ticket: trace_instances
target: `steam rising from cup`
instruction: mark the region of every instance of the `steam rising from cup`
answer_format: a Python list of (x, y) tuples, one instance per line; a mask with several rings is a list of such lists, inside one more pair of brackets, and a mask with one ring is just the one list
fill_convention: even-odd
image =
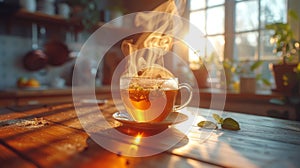
[[(163, 56), (172, 49), (173, 43), (174, 42), (173, 35), (180, 32), (183, 25), (181, 21), (174, 18), (173, 15), (180, 15), (183, 13), (182, 6), (185, 5), (185, 0), (180, 0), (175, 2), (174, 0), (169, 0), (153, 10), (157, 12), (142, 12), (137, 14), (134, 22), (137, 27), (140, 27), (147, 32), (147, 30), (156, 30), (155, 32), (151, 31), (141, 34), (135, 42), (133, 39), (125, 40), (122, 43), (122, 51), (124, 55), (129, 57), (125, 73), (121, 76), (132, 77), (162, 78), (169, 78), (174, 76), (171, 72), (164, 67), (164, 61)], [(167, 12), (170, 15), (166, 15)]]

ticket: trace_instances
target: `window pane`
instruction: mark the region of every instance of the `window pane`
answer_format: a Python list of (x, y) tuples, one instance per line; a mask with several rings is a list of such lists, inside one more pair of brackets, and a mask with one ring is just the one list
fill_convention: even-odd
[(287, 17), (287, 0), (262, 0), (261, 3), (261, 24), (262, 28), (264, 28), (266, 24), (277, 22), (286, 22), (287, 20), (286, 15)]
[(273, 32), (269, 30), (266, 30), (261, 32), (261, 39), (260, 37), (261, 43), (260, 42), (261, 48), (261, 57), (259, 58), (264, 59), (272, 59), (276, 58), (274, 53), (273, 54), (274, 47), (270, 42), (270, 37), (271, 37)]
[(190, 10), (202, 9), (205, 8), (206, 4), (206, 0), (190, 0)]
[(203, 11), (199, 11), (195, 12), (192, 12), (190, 15), (190, 22), (195, 26), (200, 29), (203, 33), (204, 34), (206, 34), (205, 29), (205, 12)]
[(244, 2), (240, 2), (236, 4), (236, 23), (235, 21), (236, 27), (236, 32), (251, 30), (257, 29), (258, 27), (258, 5), (258, 1), (248, 1)]
[(220, 36), (210, 36), (208, 37), (209, 41), (213, 47), (211, 51), (208, 49), (211, 47), (207, 47), (208, 51), (207, 49), (207, 56), (211, 56), (216, 53), (218, 57), (218, 60), (223, 60), (224, 46), (225, 42), (224, 37), (223, 35), (218, 35)]
[(257, 55), (258, 46), (257, 43), (258, 33), (256, 32), (252, 32), (248, 33), (245, 33), (237, 34), (235, 38), (235, 58), (242, 60), (246, 59), (249, 60), (254, 60)]
[(207, 5), (209, 7), (223, 4), (225, 3), (225, 0), (208, 0)]
[(224, 33), (224, 6), (219, 6), (221, 7), (218, 7), (207, 9), (207, 34), (211, 35), (216, 34), (220, 34)]

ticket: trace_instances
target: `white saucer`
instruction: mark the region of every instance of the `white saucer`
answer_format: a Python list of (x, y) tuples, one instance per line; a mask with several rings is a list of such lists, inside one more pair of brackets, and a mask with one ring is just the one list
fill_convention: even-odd
[(168, 117), (164, 120), (160, 122), (146, 122), (148, 123), (142, 122), (137, 122), (132, 119), (127, 112), (121, 111), (123, 112), (117, 112), (112, 115), (113, 118), (118, 121), (122, 123), (123, 125), (124, 126), (141, 129), (159, 129), (166, 128), (171, 125), (180, 123), (185, 121), (189, 118), (186, 115), (178, 112), (171, 112)]

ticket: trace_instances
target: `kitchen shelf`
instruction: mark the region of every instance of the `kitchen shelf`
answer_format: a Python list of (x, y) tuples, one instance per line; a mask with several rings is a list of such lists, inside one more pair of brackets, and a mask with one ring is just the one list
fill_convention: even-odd
[(81, 31), (83, 28), (83, 26), (81, 24), (79, 19), (75, 19), (71, 18), (72, 19), (66, 19), (58, 15), (50, 15), (40, 12), (30, 12), (23, 9), (21, 9), (14, 14), (13, 18), (18, 20), (20, 19), (30, 21), (30, 22), (46, 26), (48, 25), (51, 26), (59, 26), (66, 27), (73, 30), (77, 32)]

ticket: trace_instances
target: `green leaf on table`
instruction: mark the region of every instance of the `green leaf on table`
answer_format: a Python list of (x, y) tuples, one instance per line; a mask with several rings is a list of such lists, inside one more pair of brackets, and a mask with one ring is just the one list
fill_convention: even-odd
[(240, 130), (240, 127), (238, 122), (231, 118), (225, 118), (221, 126), (223, 129), (234, 130)]
[(197, 125), (202, 128), (211, 129), (217, 129), (218, 127), (216, 124), (210, 121), (202, 121), (197, 124)]
[(213, 115), (212, 113), (213, 118), (216, 120), (218, 124), (222, 124), (223, 122), (223, 118), (219, 116), (219, 115), (214, 113)]

